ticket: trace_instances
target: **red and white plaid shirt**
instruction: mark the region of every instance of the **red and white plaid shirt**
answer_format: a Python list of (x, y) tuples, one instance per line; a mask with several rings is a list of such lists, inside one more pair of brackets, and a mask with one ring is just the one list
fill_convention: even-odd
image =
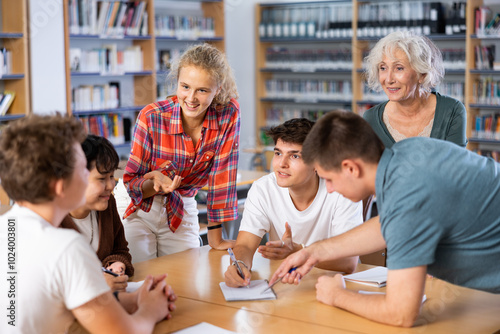
[(173, 179), (174, 175), (179, 175), (183, 178), (179, 187), (173, 192), (167, 195), (166, 207), (168, 215), (170, 229), (175, 232), (182, 220), (183, 210), (182, 196), (195, 196), (198, 190), (208, 184), (207, 207), (209, 222), (222, 222), (237, 219), (237, 205), (236, 184), (239, 149), (240, 115), (238, 102), (233, 98), (226, 106), (209, 106), (202, 127), (202, 134), (195, 148), (191, 138), (182, 130), (181, 109), (176, 96), (166, 100), (150, 104), (141, 110), (136, 121), (131, 152), (124, 174), (123, 179), (132, 200), (125, 213), (124, 218), (139, 209), (150, 212), (154, 196), (143, 199), (142, 185), (145, 180), (142, 176), (151, 171), (158, 170)]

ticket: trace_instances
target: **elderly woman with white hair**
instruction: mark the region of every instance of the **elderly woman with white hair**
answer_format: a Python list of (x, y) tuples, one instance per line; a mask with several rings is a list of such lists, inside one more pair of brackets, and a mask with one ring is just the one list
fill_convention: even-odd
[(428, 137), (440, 139), (455, 143), (460, 146), (465, 147), (467, 143), (465, 131), (466, 127), (466, 111), (464, 105), (459, 101), (432, 91), (441, 81), (444, 75), (444, 70), (441, 52), (433, 42), (426, 37), (398, 31), (390, 34), (378, 41), (365, 59), (367, 66), (366, 73), (368, 86), (375, 91), (384, 91), (389, 100), (373, 107), (365, 112), (364, 117), (371, 125), (386, 147), (391, 147), (394, 143), (409, 137)]

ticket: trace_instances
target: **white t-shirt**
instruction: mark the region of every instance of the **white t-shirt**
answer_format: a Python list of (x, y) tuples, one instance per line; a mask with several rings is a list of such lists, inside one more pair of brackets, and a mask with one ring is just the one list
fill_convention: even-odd
[[(103, 277), (100, 262), (94, 252), (80, 234), (73, 230), (57, 228), (51, 225), (41, 217), (29, 209), (15, 205), (12, 209), (0, 217), (0, 244), (3, 248), (0, 263), (4, 275), (15, 276), (15, 288), (11, 288), (10, 284), (3, 276), (0, 284), (2, 296), (0, 308), (5, 311), (9, 307), (11, 300), (15, 300), (15, 328), (7, 323), (12, 319), (4, 316), (1, 322), (0, 333), (64, 333), (75, 319), (70, 310), (80, 306), (110, 290)], [(16, 261), (11, 269), (16, 275), (10, 275), (6, 272), (8, 257), (6, 252), (9, 239), (16, 244)], [(9, 229), (15, 225), (16, 236), (8, 235)], [(14, 296), (7, 297), (8, 290), (14, 291)]]
[(291, 227), (293, 241), (307, 246), (317, 241), (341, 234), (363, 223), (361, 202), (355, 203), (345, 198), (337, 192), (328, 193), (323, 179), (320, 178), (318, 191), (312, 204), (304, 211), (297, 210), (292, 201), (288, 189), (278, 186), (275, 175), (271, 173), (254, 182), (248, 193), (245, 203), (243, 215), (239, 231), (245, 231), (261, 237), (268, 231), (270, 240), (280, 240), (285, 231), (285, 223), (288, 222)]

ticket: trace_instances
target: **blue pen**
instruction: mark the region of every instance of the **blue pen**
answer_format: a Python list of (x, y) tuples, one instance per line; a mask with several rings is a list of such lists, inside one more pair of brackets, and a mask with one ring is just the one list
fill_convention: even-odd
[(115, 272), (109, 270), (104, 267), (102, 267), (102, 271), (115, 277), (117, 277), (120, 275), (116, 273), (113, 273)]
[[(239, 265), (231, 248), (228, 248), (227, 250), (230, 256), (232, 262), (236, 267), (239, 275), (244, 279), (245, 279), (245, 277), (240, 266)], [(249, 288), (249, 286), (246, 287)]]
[[(277, 280), (271, 285), (269, 286), (264, 290), (261, 292), (265, 292), (270, 289), (279, 282), (281, 281), (284, 276), (282, 277)], [(291, 268), (288, 272), (289, 273), (291, 273), (297, 269), (297, 267), (295, 267)]]

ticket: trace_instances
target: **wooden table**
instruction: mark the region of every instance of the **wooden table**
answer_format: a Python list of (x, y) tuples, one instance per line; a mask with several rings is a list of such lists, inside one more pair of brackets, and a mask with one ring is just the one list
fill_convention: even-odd
[[(331, 275), (335, 273), (315, 268), (306, 276), (298, 286), (279, 284), (275, 286), (274, 290), (278, 296), (278, 300), (245, 302), (226, 302), (219, 287), (219, 282), (224, 281), (223, 275), (230, 261), (227, 252), (211, 250), (207, 245), (198, 249), (194, 249), (135, 264), (135, 274), (132, 280), (137, 281), (143, 280), (147, 274), (169, 273), (167, 280), (178, 296), (177, 308), (171, 320), (161, 322), (156, 326), (155, 333), (167, 333), (191, 326), (203, 321), (233, 331), (247, 333), (270, 333), (278, 331), (288, 333), (382, 333), (494, 333), (500, 329), (500, 295), (496, 295), (459, 287), (434, 278), (429, 278), (426, 285), (427, 300), (415, 327), (408, 329), (388, 326), (371, 321), (342, 310), (325, 305), (316, 301), (314, 285), (320, 275)], [(268, 261), (256, 253), (254, 260), (252, 279), (269, 279), (281, 261)], [(385, 288), (379, 289), (347, 282), (347, 288), (355, 290), (385, 291)], [(365, 270), (371, 266), (359, 264), (358, 270)]]

